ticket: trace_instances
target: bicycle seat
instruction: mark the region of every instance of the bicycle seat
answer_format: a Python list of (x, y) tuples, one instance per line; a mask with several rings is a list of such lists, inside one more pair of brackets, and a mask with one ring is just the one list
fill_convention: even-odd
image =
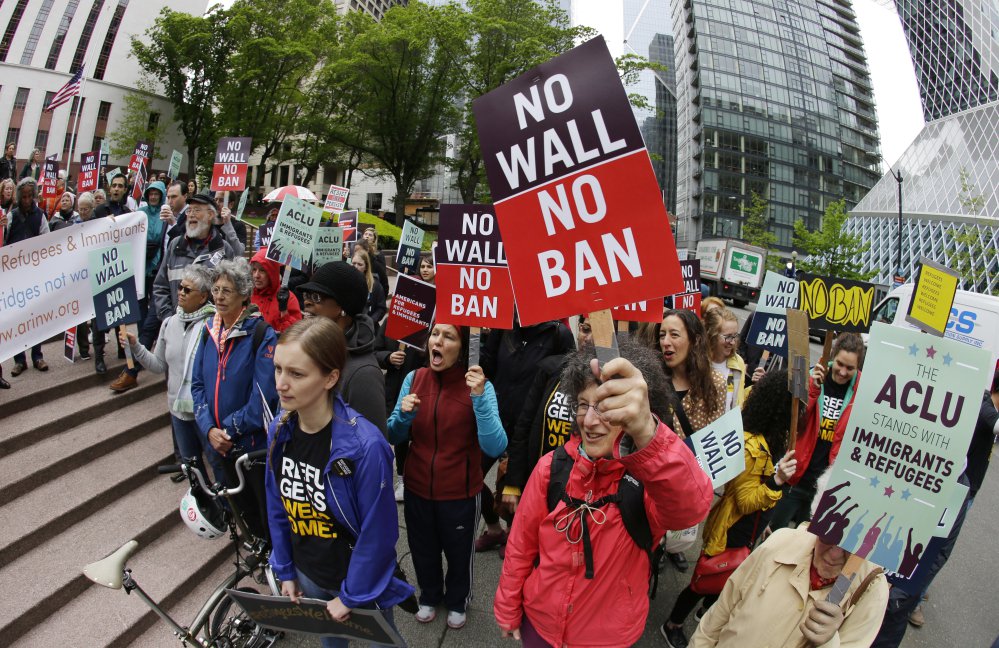
[(128, 560), (135, 552), (139, 545), (135, 539), (129, 541), (103, 559), (86, 565), (83, 569), (83, 574), (95, 583), (102, 586), (113, 589), (120, 589), (122, 585), (122, 580), (124, 568)]

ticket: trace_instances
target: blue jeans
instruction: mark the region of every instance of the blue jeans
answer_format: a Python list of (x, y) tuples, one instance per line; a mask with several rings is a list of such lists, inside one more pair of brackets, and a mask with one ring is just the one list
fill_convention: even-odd
[(224, 464), (224, 459), (211, 445), (207, 437), (207, 433), (202, 432), (196, 421), (189, 422), (193, 427), (193, 429), (198, 438), (200, 445), (209, 464), (212, 468), (213, 478), (216, 482), (221, 482), (225, 483), (223, 464)]
[[(296, 569), (297, 579), (302, 591), (307, 598), (313, 598), (321, 600), (331, 600), (338, 596), (338, 592), (334, 590), (328, 590), (319, 586), (300, 571)], [(321, 646), (324, 648), (348, 648), (350, 642), (347, 638), (333, 637), (321, 637)], [(393, 612), (393, 608), (386, 608), (380, 610), (383, 615), (390, 626), (398, 632), (398, 629), (394, 623)], [(385, 644), (368, 644), (371, 646), (381, 646)]]
[[(213, 448), (204, 448), (202, 439), (196, 421), (192, 420), (188, 421), (171, 414), (171, 422), (175, 446), (181, 458), (189, 461), (200, 470), (209, 484), (213, 480), (218, 481), (222, 479), (221, 468), (212, 463), (212, 473), (210, 477), (206, 472), (202, 453)], [(213, 458), (209, 454), (209, 461)]]

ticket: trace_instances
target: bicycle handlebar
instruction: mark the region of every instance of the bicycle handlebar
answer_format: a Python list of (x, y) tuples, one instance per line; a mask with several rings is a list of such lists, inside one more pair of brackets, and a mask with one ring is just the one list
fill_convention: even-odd
[(217, 498), (218, 497), (232, 496), (241, 493), (245, 485), (244, 474), (245, 465), (253, 461), (265, 457), (268, 449), (264, 448), (240, 455), (235, 462), (235, 467), (238, 478), (238, 484), (234, 487), (221, 487), (216, 491), (211, 488), (200, 469), (187, 463), (157, 466), (157, 474), (165, 474), (181, 472), (193, 474), (205, 493)]

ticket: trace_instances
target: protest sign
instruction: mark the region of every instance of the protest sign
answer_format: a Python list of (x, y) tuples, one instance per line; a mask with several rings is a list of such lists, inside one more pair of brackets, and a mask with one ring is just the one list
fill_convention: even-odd
[(106, 180), (108, 185), (110, 185), (113, 179), (118, 175), (122, 175), (122, 171), (118, 166), (107, 173), (106, 174)]
[(106, 168), (108, 164), (108, 160), (110, 153), (110, 146), (107, 140), (102, 138), (100, 148), (100, 164), (102, 168)]
[(828, 331), (865, 333), (870, 329), (872, 308), (874, 302), (875, 290), (873, 284), (851, 280), (805, 274), (799, 282), (799, 308), (806, 313), (810, 321), (809, 328)]
[(628, 322), (637, 322), (658, 323), (662, 322), (664, 310), (664, 300), (660, 298), (631, 304), (626, 304), (612, 308), (611, 314), (614, 320)]
[(699, 464), (711, 479), (713, 488), (722, 486), (736, 477), (746, 470), (745, 443), (741, 412), (739, 408), (735, 407), (694, 434), (690, 438)]
[(942, 337), (946, 331), (960, 278), (958, 274), (946, 267), (923, 257), (920, 261), (920, 265), (905, 321), (918, 327), (924, 331)]
[(369, 644), (395, 646), (405, 646), (404, 641), (386, 620), (382, 612), (361, 608), (353, 608), (348, 619), (342, 622), (337, 621), (328, 614), (326, 601), (301, 597), (297, 603), (292, 603), (288, 597), (263, 595), (236, 589), (226, 589), (228, 596), (258, 625), (276, 630), (344, 638)]
[(399, 271), (408, 274), (415, 274), (418, 269), (420, 261), (420, 254), (424, 237), (424, 231), (412, 222), (406, 219), (403, 227), (396, 259), (396, 265)]
[(357, 238), (357, 220), (358, 214), (357, 210), (343, 211), (339, 215), (336, 223), (343, 231), (344, 241), (349, 243), (356, 242)]
[[(873, 323), (863, 378), (859, 381), (850, 419), (826, 489), (822, 494), (809, 529), (827, 542), (906, 576), (911, 576), (945, 509), (951, 505), (979, 411), (984, 374), (992, 372), (990, 353), (949, 339), (928, 337), (912, 329)], [(889, 551), (874, 551), (880, 535), (888, 532), (898, 540)]]
[(652, 299), (682, 291), (679, 264), (667, 216), (651, 162), (615, 64), (602, 37), (597, 37), (533, 69), (473, 101), (482, 155), (498, 221), (506, 247), (521, 322), (526, 325)]
[(311, 264), (316, 268), (330, 262), (341, 261), (343, 257), (343, 233), (341, 228), (337, 226), (324, 226), (317, 229)]
[(99, 187), (99, 183), (101, 171), (99, 160), (100, 160), (100, 151), (93, 151), (81, 154), (81, 165), (78, 178), (77, 189), (80, 193), (96, 191)]
[(342, 187), (335, 185), (331, 185), (323, 207), (323, 211), (331, 213), (339, 212), (343, 210), (345, 206), (349, 192), (348, 188)]
[(183, 156), (181, 152), (173, 149), (168, 168), (168, 177), (172, 180), (177, 179), (180, 173)]
[(239, 201), (236, 212), (235, 217), (238, 220), (242, 220), (242, 216), (244, 212), (250, 191), (248, 190), (244, 190)]
[(143, 158), (139, 160), (138, 168), (135, 173), (133, 179), (133, 187), (130, 195), (134, 200), (139, 201), (142, 199), (143, 191), (147, 176), (147, 160)]
[(788, 353), (786, 309), (797, 308), (799, 288), (798, 281), (769, 270), (765, 276), (763, 286), (749, 333), (747, 343), (786, 357)]
[(681, 276), (683, 281), (683, 292), (672, 296), (672, 308), (691, 310), (700, 316), (701, 295), (700, 286), (700, 259), (680, 261)]
[(213, 167), (213, 173), (210, 188), (214, 191), (241, 191), (245, 189), (246, 178), (249, 166), (248, 161), (251, 150), (251, 138), (243, 137), (224, 137), (219, 140)]
[(303, 262), (311, 258), (316, 236), (322, 214), (322, 209), (299, 198), (288, 195), (283, 200), (272, 233), (265, 257), (281, 264), (289, 265), (300, 270)]
[(513, 327), (514, 297), (508, 270), (504, 244), (497, 226), (495, 213), (491, 205), (467, 205), (445, 204), (440, 206), (436, 282), (439, 300), (437, 316), (439, 322), (456, 325), (508, 329)]
[[(810, 374), (809, 318), (802, 310), (788, 308), (786, 312), (788, 337), (788, 386), (792, 396), (807, 403), (808, 397), (808, 384)], [(792, 426), (792, 435), (796, 429), (796, 426)]]
[(75, 362), (76, 350), (76, 344), (77, 326), (68, 328), (64, 335), (64, 357), (71, 363)]
[(49, 157), (43, 162), (42, 181), (42, 189), (41, 196), (46, 199), (53, 198), (58, 198), (56, 183), (58, 179), (59, 164), (55, 155)]
[(436, 286), (405, 275), (399, 274), (394, 295), (391, 300), (386, 327), (386, 335), (408, 346), (421, 350), (425, 347), (434, 318), (436, 301)]
[(133, 153), (130, 158), (129, 165), (129, 171), (134, 172), (138, 172), (141, 166), (149, 159), (150, 155), (151, 147), (150, 143), (144, 141), (140, 141), (136, 143)]
[[(5, 360), (29, 347), (64, 333), (70, 327), (94, 317), (95, 312), (88, 283), (88, 251), (114, 244), (128, 244), (134, 267), (144, 268), (146, 248), (146, 216), (142, 213), (120, 215), (114, 220), (103, 218), (89, 221), (15, 243), (0, 247), (0, 275), (4, 276), (0, 290), (0, 360)], [(141, 293), (144, 289), (144, 280), (140, 274), (135, 281), (136, 289)]]
[(106, 331), (113, 327), (139, 322), (141, 318), (135, 280), (135, 269), (131, 261), (128, 245), (116, 245), (88, 251), (88, 271), (95, 314), (95, 325), (98, 330)]

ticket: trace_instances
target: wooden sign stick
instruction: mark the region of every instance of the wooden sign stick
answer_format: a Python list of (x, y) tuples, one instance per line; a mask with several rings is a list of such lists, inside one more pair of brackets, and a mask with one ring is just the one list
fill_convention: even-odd
[(829, 361), (831, 353), (831, 349), (834, 337), (832, 331), (826, 331), (824, 340), (822, 356), (819, 360), (820, 365)]
[[(123, 345), (128, 369), (135, 369), (135, 362), (130, 346), (126, 338), (126, 344)], [(134, 333), (137, 337), (138, 331), (137, 327), (133, 328), (132, 324), (123, 326), (126, 333)]]
[(765, 349), (762, 353), (760, 360), (756, 368), (766, 368), (766, 364), (770, 356), (770, 351)]
[(588, 317), (591, 327), (597, 358), (601, 367), (607, 362), (619, 356), (617, 341), (613, 320), (610, 308), (589, 313)]
[(796, 445), (798, 428), (800, 401), (798, 397), (792, 395), (791, 404), (791, 420), (789, 432), (790, 434), (788, 449), (794, 449)]
[(627, 334), (629, 330), (629, 322), (620, 319), (617, 323), (617, 332)]
[(470, 327), (469, 335), (468, 366), (470, 367), (479, 365), (481, 342), (481, 327)]

